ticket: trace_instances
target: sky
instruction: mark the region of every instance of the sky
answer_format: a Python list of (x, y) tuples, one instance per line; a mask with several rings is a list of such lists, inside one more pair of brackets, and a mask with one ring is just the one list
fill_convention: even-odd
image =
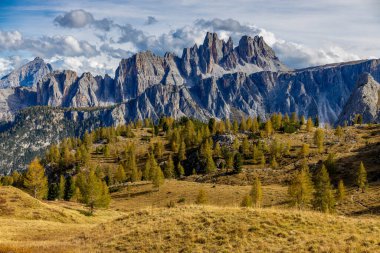
[(121, 59), (129, 57), (137, 52), (149, 50), (159, 55), (172, 51), (181, 57), (183, 48), (202, 43), (207, 31), (218, 33), (219, 37), (226, 40), (231, 36), (236, 46), (242, 35), (263, 36), (267, 44), (273, 48), (280, 59), (291, 68), (300, 68), (338, 62), (374, 58), (380, 58), (380, 0), (319, 0), (313, 1), (293, 0), (115, 0), (0, 0), (0, 77), (38, 56), (52, 64), (55, 69), (71, 69), (80, 73), (87, 72), (101, 75), (108, 74), (113, 75)]

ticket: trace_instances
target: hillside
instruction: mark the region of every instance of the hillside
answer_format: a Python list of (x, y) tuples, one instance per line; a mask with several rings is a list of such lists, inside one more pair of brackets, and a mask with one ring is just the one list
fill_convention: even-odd
[[(10, 216), (6, 218), (0, 216), (0, 252), (10, 252), (14, 251), (27, 253), (36, 252), (130, 252), (206, 252), (242, 252), (246, 251), (267, 252), (377, 252), (379, 245), (380, 222), (378, 218), (351, 218), (305, 211), (287, 210), (274, 208), (252, 209), (233, 207), (183, 205), (170, 208), (164, 207), (158, 208), (147, 205), (136, 210), (123, 213), (98, 210), (94, 217), (87, 217), (82, 214), (81, 222), (49, 221), (35, 217), (27, 220)], [(63, 203), (48, 202), (43, 205), (53, 210), (74, 208), (70, 203)], [(35, 208), (26, 206), (24, 212), (33, 212)], [(16, 194), (11, 189), (5, 189), (10, 194)], [(116, 204), (120, 200), (116, 198), (112, 201)], [(26, 199), (20, 199), (20, 205)]]
[[(225, 122), (212, 122), (205, 124), (197, 120), (163, 118), (156, 127), (149, 121), (133, 123), (115, 128), (99, 128), (80, 139), (72, 138), (65, 139), (58, 145), (52, 145), (42, 159), (51, 185), (62, 175), (75, 180), (78, 171), (94, 167), (109, 186), (112, 199), (108, 209), (96, 208), (93, 216), (88, 216), (88, 210), (82, 204), (65, 201), (37, 201), (17, 188), (0, 186), (0, 252), (116, 252), (233, 252), (376, 252), (380, 245), (379, 237), (380, 227), (380, 188), (379, 177), (380, 125), (358, 124), (341, 128), (339, 133), (330, 127), (318, 128), (289, 119), (284, 119), (281, 127), (276, 127), (276, 114), (273, 119), (273, 133), (267, 134), (268, 122), (260, 122), (257, 129), (247, 127), (253, 119), (232, 123), (230, 129), (222, 127)], [(304, 210), (292, 209), (287, 188), (302, 164), (306, 164), (314, 178), (318, 170), (334, 154), (328, 166), (334, 195), (338, 180), (343, 179), (346, 186), (346, 196), (337, 202), (334, 214), (324, 214), (313, 211), (311, 205)], [(262, 182), (262, 208), (240, 208), (243, 197), (250, 193), (256, 175)], [(152, 158), (160, 169), (167, 173), (168, 160), (172, 159), (174, 166), (171, 178), (166, 178), (163, 185), (154, 186), (153, 178), (149, 178), (144, 171), (152, 164)], [(364, 192), (358, 190), (356, 179), (360, 161), (364, 163), (367, 171), (368, 185)], [(230, 168), (227, 161), (229, 152), (241, 155), (241, 171)], [(319, 150), (313, 139), (317, 131), (323, 131), (323, 149)], [(207, 203), (203, 206), (195, 204), (201, 189), (205, 192)], [(212, 158), (213, 166), (204, 163), (204, 155)], [(254, 157), (259, 150), (264, 163)], [(309, 149), (306, 155), (301, 152), (306, 144)], [(125, 170), (125, 177), (119, 176), (119, 169)], [(130, 164), (135, 164), (135, 176)], [(273, 159), (277, 160), (277, 166), (272, 165)], [(33, 233), (25, 232), (32, 227)], [(183, 171), (179, 170), (181, 164)]]

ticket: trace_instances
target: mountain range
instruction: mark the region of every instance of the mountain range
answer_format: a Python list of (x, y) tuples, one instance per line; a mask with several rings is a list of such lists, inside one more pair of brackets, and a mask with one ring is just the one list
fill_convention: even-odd
[[(0, 126), (0, 132), (3, 136), (0, 146), (0, 157), (3, 167), (20, 166), (14, 160), (10, 166), (7, 162), (10, 158), (8, 150), (20, 151), (21, 141), (13, 144), (5, 143), (5, 139), (11, 138), (10, 129), (21, 129), (23, 125), (20, 120), (28, 118), (18, 116), (22, 109), (33, 106), (44, 106), (55, 110), (46, 114), (59, 115), (60, 119), (80, 124), (86, 121), (87, 130), (100, 126), (115, 125), (148, 117), (156, 120), (165, 115), (177, 118), (184, 116), (196, 118), (205, 121), (212, 117), (221, 119), (225, 118), (236, 119), (251, 116), (259, 116), (263, 118), (274, 112), (289, 113), (295, 112), (306, 117), (318, 116), (321, 122), (333, 125), (351, 121), (358, 113), (363, 114), (364, 122), (380, 122), (380, 59), (340, 63), (294, 70), (282, 63), (273, 50), (267, 45), (262, 37), (243, 36), (235, 47), (231, 38), (227, 41), (219, 39), (217, 33), (207, 33), (203, 44), (184, 49), (181, 57), (168, 52), (163, 56), (158, 56), (149, 51), (138, 53), (129, 58), (121, 60), (114, 76), (94, 76), (90, 73), (79, 74), (70, 70), (56, 71), (41, 58), (37, 58), (2, 78), (0, 82), (0, 121), (7, 122)], [(46, 144), (34, 147), (33, 155), (38, 153), (50, 143), (59, 139), (46, 139)], [(71, 134), (83, 134), (83, 129), (76, 130)], [(22, 146), (28, 148), (28, 140)], [(60, 129), (67, 134), (60, 126), (52, 129)], [(34, 113), (34, 117), (43, 117)], [(25, 110), (20, 113), (25, 117)], [(34, 126), (38, 129), (45, 126)]]

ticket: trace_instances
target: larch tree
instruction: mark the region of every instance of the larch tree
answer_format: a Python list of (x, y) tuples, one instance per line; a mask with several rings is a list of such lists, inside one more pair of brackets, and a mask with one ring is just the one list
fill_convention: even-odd
[(367, 178), (367, 173), (364, 165), (362, 161), (359, 166), (359, 168), (357, 174), (357, 185), (362, 192), (365, 192), (368, 183)]
[(121, 164), (119, 164), (117, 168), (116, 173), (114, 177), (115, 180), (119, 183), (121, 183), (125, 181), (126, 179), (126, 173), (123, 165)]
[(46, 176), (45, 175), (45, 171), (39, 160), (39, 159), (36, 158), (31, 162), (25, 175), (24, 184), (27, 189), (31, 192), (34, 198), (41, 199), (46, 198), (48, 191), (48, 181)]
[(309, 156), (310, 152), (310, 148), (309, 144), (306, 144), (304, 143), (301, 148), (300, 155), (303, 158), (307, 158), (305, 157)]
[(255, 207), (261, 207), (262, 204), (262, 200), (263, 196), (261, 182), (257, 176), (256, 176), (253, 183), (250, 193), (251, 199), (252, 197), (252, 202)]
[(241, 173), (242, 169), (242, 157), (240, 153), (236, 153), (234, 157), (233, 170), (234, 173), (236, 174)]
[(324, 129), (319, 128), (315, 131), (314, 138), (314, 143), (317, 147), (319, 153), (322, 153), (324, 149), (324, 140), (325, 134), (323, 130)]
[(159, 190), (160, 186), (164, 184), (164, 182), (165, 178), (161, 168), (160, 167), (157, 163), (155, 164), (153, 164), (152, 168), (153, 172), (152, 179), (153, 186)]
[(288, 189), (288, 193), (290, 198), (290, 201), (291, 205), (296, 207), (300, 209), (304, 209), (308, 207), (311, 203), (313, 199), (313, 185), (310, 173), (308, 168), (306, 164), (304, 164), (300, 171), (295, 175)]
[(342, 201), (345, 197), (346, 195), (346, 191), (343, 180), (341, 179), (338, 184), (337, 199), (338, 201)]
[(313, 128), (313, 122), (311, 117), (308, 117), (308, 119), (306, 125), (306, 130), (307, 132), (311, 132)]
[(259, 123), (257, 119), (257, 117), (254, 117), (251, 130), (252, 130), (253, 133), (257, 133), (258, 132), (260, 127)]
[(174, 177), (174, 163), (171, 155), (169, 155), (167, 162), (164, 169), (164, 174), (165, 178), (166, 178), (170, 179)]
[(181, 162), (182, 161), (186, 159), (186, 145), (184, 141), (181, 141), (181, 142), (178, 153), (178, 158)]
[(267, 137), (271, 136), (273, 133), (273, 128), (272, 123), (270, 119), (269, 117), (265, 124), (265, 132)]
[(176, 173), (178, 178), (181, 178), (183, 175), (184, 177), (185, 171), (183, 167), (180, 162), (178, 162), (177, 167)]
[(325, 213), (330, 213), (334, 212), (335, 208), (335, 202), (334, 191), (331, 184), (328, 172), (325, 166), (323, 164), (321, 168), (319, 171), (316, 176), (315, 185), (315, 192), (314, 196), (313, 205), (315, 209)]
[(78, 174), (76, 183), (80, 191), (80, 201), (86, 205), (89, 209), (91, 216), (93, 213), (95, 208), (102, 207), (108, 207), (111, 198), (109, 192), (108, 188), (105, 182), (100, 179), (96, 174), (94, 169), (90, 169), (89, 171), (83, 171)]
[(341, 139), (344, 134), (344, 132), (341, 126), (338, 125), (337, 128), (336, 128), (334, 133), (336, 137), (337, 135), (338, 139)]

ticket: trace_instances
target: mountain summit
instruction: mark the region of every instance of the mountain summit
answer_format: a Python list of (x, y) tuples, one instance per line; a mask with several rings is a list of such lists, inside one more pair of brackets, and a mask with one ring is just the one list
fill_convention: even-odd
[[(355, 89), (358, 78), (364, 73), (369, 73), (377, 83), (380, 79), (380, 60), (372, 60), (333, 64), (297, 70), (288, 69), (278, 58), (262, 37), (243, 36), (235, 48), (231, 38), (226, 41), (219, 39), (217, 33), (207, 33), (203, 44), (184, 49), (181, 57), (168, 53), (161, 57), (149, 51), (138, 53), (129, 58), (121, 60), (113, 79), (109, 76), (94, 76), (90, 73), (78, 74), (70, 70), (60, 71), (52, 71), (51, 66), (38, 58), (3, 78), (3, 87), (18, 87), (14, 89), (0, 89), (0, 117), (8, 119), (20, 109), (32, 105), (73, 108), (116, 106), (112, 115), (117, 115), (117, 122), (134, 120), (149, 117), (156, 120), (163, 115), (178, 117), (186, 116), (206, 120), (212, 117), (221, 119), (259, 116), (263, 118), (274, 112), (303, 115), (307, 117), (319, 116), (321, 122), (333, 124), (339, 121), (344, 107)], [(350, 109), (344, 115), (350, 118)], [(370, 111), (377, 111), (379, 108), (371, 108)], [(374, 96), (371, 92), (367, 96)]]
[(13, 71), (9, 74), (1, 78), (0, 83), (0, 88), (19, 87), (34, 87), (41, 78), (52, 71), (52, 67), (50, 64), (46, 64), (42, 58), (36, 57), (34, 60), (28, 63)]

